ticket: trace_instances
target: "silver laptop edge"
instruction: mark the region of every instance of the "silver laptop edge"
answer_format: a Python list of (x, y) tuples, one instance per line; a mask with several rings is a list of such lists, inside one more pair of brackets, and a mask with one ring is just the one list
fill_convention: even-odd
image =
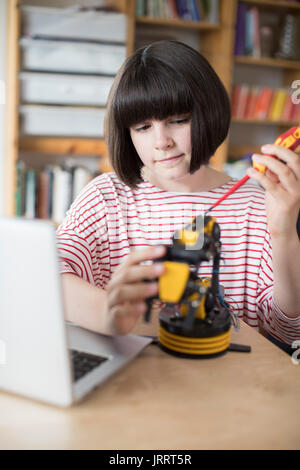
[[(0, 362), (0, 389), (5, 390), (59, 406), (68, 406), (81, 399), (94, 388), (105, 381), (137, 355), (152, 340), (132, 335), (109, 337), (97, 334), (72, 325), (66, 325), (64, 319), (60, 277), (58, 271), (58, 260), (55, 241), (55, 228), (50, 222), (17, 218), (0, 218), (0, 343), (5, 350), (4, 361)], [(72, 379), (72, 369), (69, 348), (109, 358), (75, 383)]]

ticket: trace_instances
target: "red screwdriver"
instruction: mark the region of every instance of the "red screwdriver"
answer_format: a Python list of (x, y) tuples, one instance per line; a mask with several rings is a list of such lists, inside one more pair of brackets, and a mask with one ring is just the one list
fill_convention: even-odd
[[(298, 146), (300, 149), (300, 127), (293, 127), (287, 131), (279, 136), (276, 140), (274, 144), (279, 145), (291, 150), (295, 151), (299, 151)], [(249, 179), (251, 178), (246, 174), (242, 179), (237, 182), (233, 187), (212, 205), (209, 209), (205, 211), (205, 215), (218, 205), (231, 194), (235, 191)], [(264, 174), (266, 171), (266, 166), (255, 162), (253, 162), (253, 167), (258, 171)], [(272, 157), (277, 158), (274, 154)]]

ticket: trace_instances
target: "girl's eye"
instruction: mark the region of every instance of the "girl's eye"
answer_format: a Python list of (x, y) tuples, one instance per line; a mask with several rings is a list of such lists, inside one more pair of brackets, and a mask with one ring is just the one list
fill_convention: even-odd
[(175, 119), (171, 121), (171, 123), (178, 124), (183, 124), (188, 122), (189, 120), (189, 118), (187, 117), (185, 118)]
[(150, 126), (151, 125), (141, 125), (143, 126), (136, 127), (135, 130), (136, 131), (138, 132), (147, 130)]

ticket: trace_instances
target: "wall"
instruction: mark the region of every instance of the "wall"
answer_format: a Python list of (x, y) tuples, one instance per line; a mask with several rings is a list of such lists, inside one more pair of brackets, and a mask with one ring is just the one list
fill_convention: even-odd
[(5, 94), (5, 85), (4, 87), (5, 79), (6, 47), (6, 0), (0, 0), (0, 214), (3, 214), (4, 200), (4, 168), (5, 146), (5, 106), (4, 102)]

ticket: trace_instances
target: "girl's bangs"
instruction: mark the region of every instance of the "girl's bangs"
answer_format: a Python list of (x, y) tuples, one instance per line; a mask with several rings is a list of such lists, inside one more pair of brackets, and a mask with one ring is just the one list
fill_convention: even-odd
[(183, 78), (175, 77), (173, 72), (170, 77), (166, 70), (164, 74), (153, 74), (147, 69), (144, 74), (142, 73), (120, 86), (116, 93), (114, 106), (114, 110), (116, 122), (124, 128), (128, 128), (149, 119), (163, 120), (170, 116), (192, 113), (192, 105), (191, 92)]

